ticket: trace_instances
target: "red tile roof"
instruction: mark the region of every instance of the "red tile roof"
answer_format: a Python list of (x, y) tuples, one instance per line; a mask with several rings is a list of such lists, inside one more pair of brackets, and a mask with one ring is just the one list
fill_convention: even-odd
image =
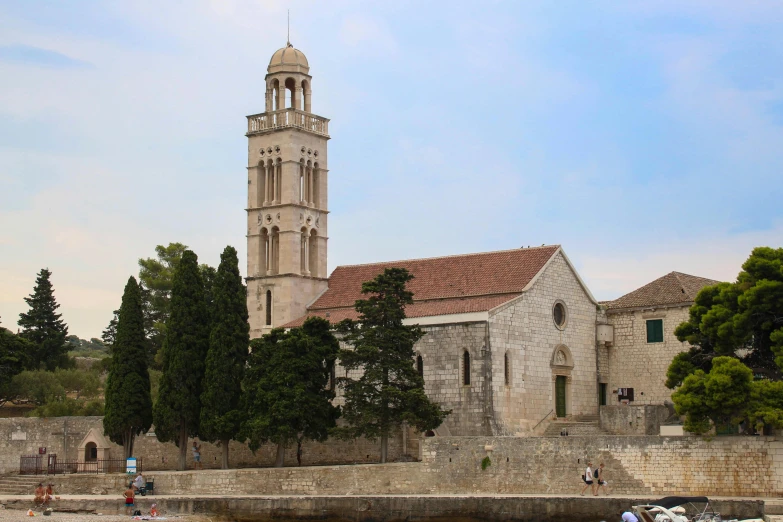
[(686, 305), (692, 303), (700, 290), (706, 286), (717, 284), (719, 281), (709, 279), (677, 272), (672, 272), (651, 282), (613, 301), (602, 302), (609, 310), (681, 304)]
[(411, 317), (421, 317), (487, 311), (520, 295), (524, 289), (559, 249), (558, 245), (482, 253), (337, 267), (329, 278), (328, 290), (309, 307), (307, 315), (283, 326), (288, 327), (299, 326), (307, 316), (327, 317), (334, 323), (346, 318), (358, 318), (354, 309), (355, 301), (367, 297), (360, 292), (362, 283), (370, 280), (388, 268), (396, 267), (405, 268), (414, 276), (408, 287), (414, 294), (414, 303), (406, 308), (406, 316)]

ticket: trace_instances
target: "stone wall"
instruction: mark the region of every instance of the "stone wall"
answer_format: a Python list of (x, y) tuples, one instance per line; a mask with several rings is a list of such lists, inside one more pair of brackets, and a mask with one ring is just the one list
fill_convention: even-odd
[[(39, 447), (45, 447), (49, 455), (56, 454), (60, 460), (77, 460), (79, 444), (90, 429), (95, 428), (102, 432), (102, 417), (63, 417), (59, 418), (24, 418), (0, 419), (0, 473), (18, 472), (20, 456), (38, 454)], [(361, 439), (342, 441), (331, 439), (324, 443), (307, 442), (303, 444), (302, 465), (318, 465), (379, 462), (379, 443)], [(160, 443), (153, 433), (137, 437), (134, 450), (135, 455), (142, 458), (144, 470), (171, 470), (176, 468), (179, 449), (172, 443)], [(269, 444), (262, 446), (254, 455), (245, 444), (231, 441), (230, 450), (230, 466), (235, 467), (257, 467), (275, 465), (276, 446)], [(201, 457), (204, 468), (220, 468), (221, 448), (203, 441)], [(399, 430), (389, 438), (389, 459), (393, 461), (402, 456), (402, 434)], [(286, 451), (286, 466), (296, 466), (295, 445)], [(119, 459), (122, 455), (122, 448), (118, 445), (111, 445), (110, 458)], [(192, 455), (188, 450), (188, 467), (192, 466)], [(417, 445), (412, 455), (418, 456)], [(411, 440), (407, 437), (409, 448)]]
[(659, 435), (661, 425), (672, 415), (673, 411), (662, 405), (608, 405), (599, 407), (601, 428), (609, 433), (617, 435)]
[[(495, 415), (499, 426), (497, 433), (509, 435), (529, 434), (535, 425), (555, 409), (555, 375), (563, 375), (567, 377), (566, 392), (567, 415), (596, 415), (598, 407), (596, 376), (597, 367), (595, 337), (596, 307), (580, 284), (576, 276), (560, 252), (524, 295), (490, 313), (489, 326), (493, 365), (492, 388)], [(566, 306), (566, 323), (561, 330), (553, 321), (553, 305), (559, 300)], [(510, 384), (505, 383), (504, 367), (506, 354), (510, 365)], [(555, 355), (559, 347), (565, 347), (566, 360), (559, 364)], [(538, 430), (545, 430), (547, 422), (541, 422)]]
[[(668, 367), (675, 355), (690, 348), (688, 343), (679, 342), (674, 334), (674, 330), (679, 324), (688, 320), (688, 306), (647, 311), (607, 312), (608, 322), (614, 325), (614, 343), (609, 349), (609, 385), (607, 404), (617, 404), (618, 397), (615, 391), (619, 388), (634, 388), (634, 404), (662, 404), (666, 401), (671, 401), (671, 390), (665, 387), (666, 374)], [(663, 319), (664, 343), (647, 343), (646, 323), (647, 319)]]

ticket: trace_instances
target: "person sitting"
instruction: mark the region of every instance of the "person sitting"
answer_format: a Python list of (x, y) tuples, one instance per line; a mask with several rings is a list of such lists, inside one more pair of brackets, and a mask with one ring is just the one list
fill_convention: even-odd
[(134, 490), (138, 491), (143, 493), (143, 489), (144, 490), (146, 486), (146, 482), (141, 472), (139, 472), (133, 482), (133, 486)]
[(45, 493), (45, 498), (44, 502), (47, 503), (51, 500), (54, 500), (53, 485), (54, 484), (50, 483), (47, 486)]
[(36, 488), (34, 494), (34, 501), (36, 505), (41, 505), (45, 503), (46, 499), (46, 491), (42, 483), (39, 483)]

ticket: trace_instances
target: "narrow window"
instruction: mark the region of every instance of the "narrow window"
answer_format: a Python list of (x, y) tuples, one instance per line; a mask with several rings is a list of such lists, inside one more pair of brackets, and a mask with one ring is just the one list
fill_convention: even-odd
[(335, 363), (332, 363), (330, 367), (329, 382), (329, 387), (330, 391), (334, 392), (336, 384), (335, 383), (336, 378)]
[(470, 385), (470, 355), (468, 351), (463, 352), (463, 385), (467, 386)]
[(272, 321), (272, 295), (271, 290), (267, 290), (266, 295), (266, 325), (271, 327)]
[(663, 342), (663, 319), (656, 319), (654, 320), (646, 320), (647, 334), (647, 343), (654, 343)]
[(505, 384), (506, 386), (510, 385), (510, 376), (509, 357), (508, 353), (505, 353), (504, 358), (504, 378)]
[(418, 373), (423, 380), (424, 375), (423, 360), (421, 355), (418, 355), (416, 359), (416, 368)]

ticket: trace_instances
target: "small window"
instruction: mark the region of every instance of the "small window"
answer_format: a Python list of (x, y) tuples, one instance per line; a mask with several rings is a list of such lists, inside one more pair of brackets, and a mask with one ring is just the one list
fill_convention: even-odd
[(553, 318), (555, 325), (559, 328), (564, 328), (566, 321), (566, 311), (565, 306), (560, 302), (556, 302), (553, 308)]
[(266, 295), (266, 326), (271, 326), (272, 322), (272, 295), (271, 290), (267, 290)]
[(470, 385), (470, 355), (468, 351), (463, 352), (463, 385), (467, 386)]
[(416, 356), (416, 368), (418, 373), (423, 380), (424, 375), (423, 360), (421, 355)]
[(646, 320), (647, 336), (647, 343), (656, 343), (663, 342), (663, 319), (656, 319), (654, 320)]
[(509, 354), (505, 352), (504, 359), (504, 377), (505, 385), (508, 386), (510, 385), (510, 375)]

